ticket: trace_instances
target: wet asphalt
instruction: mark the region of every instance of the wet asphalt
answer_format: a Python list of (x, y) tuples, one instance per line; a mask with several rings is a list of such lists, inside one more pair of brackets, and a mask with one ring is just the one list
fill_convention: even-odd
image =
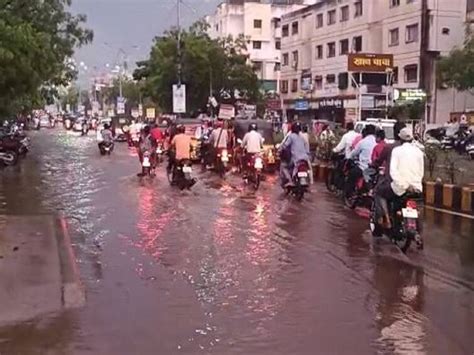
[(256, 194), (246, 189), (238, 176), (230, 176), (224, 181), (209, 172), (197, 172), (198, 183), (189, 193), (170, 188), (162, 167), (154, 180), (136, 178), (140, 166), (134, 152), (119, 143), (110, 158), (100, 156), (93, 137), (79, 137), (57, 129), (32, 132), (33, 152), (17, 166), (0, 170), (0, 214), (28, 214), (57, 213), (66, 217), (83, 280), (87, 289), (87, 305), (82, 309), (64, 311), (0, 330), (0, 355), (125, 354), (230, 354), (286, 355), (293, 354), (474, 354), (474, 222), (427, 210), (424, 216), (425, 251), (420, 252), (413, 249), (405, 256), (387, 242), (374, 243), (367, 230), (367, 220), (348, 210), (319, 183), (301, 204), (283, 195), (274, 176), (269, 176)]

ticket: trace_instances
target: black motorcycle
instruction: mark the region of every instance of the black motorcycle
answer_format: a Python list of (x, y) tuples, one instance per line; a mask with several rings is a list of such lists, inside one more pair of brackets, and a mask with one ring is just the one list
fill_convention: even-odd
[(373, 203), (371, 210), (369, 226), (374, 237), (380, 237), (384, 234), (388, 236), (392, 242), (398, 246), (405, 254), (414, 240), (419, 250), (423, 249), (424, 244), (421, 235), (421, 227), (420, 214), (418, 206), (418, 201), (422, 201), (422, 194), (418, 192), (413, 193), (408, 193), (400, 197), (395, 199), (388, 204), (388, 216), (390, 220), (388, 224), (389, 227), (380, 225), (375, 217), (375, 203)]
[(292, 184), (286, 185), (285, 189), (287, 194), (294, 196), (297, 201), (303, 200), (305, 193), (307, 193), (309, 189), (310, 177), (310, 168), (306, 160), (302, 160), (297, 163), (292, 175)]
[[(360, 177), (356, 182), (355, 188), (353, 193), (349, 195), (345, 194), (344, 199), (345, 205), (351, 209), (355, 209), (357, 207), (363, 207), (370, 208), (373, 202), (373, 189), (377, 184), (379, 176), (383, 174), (383, 170), (378, 170), (373, 168), (369, 168), (370, 170), (365, 174), (369, 177), (367, 181), (364, 177)], [(351, 160), (348, 160), (347, 163), (348, 164), (347, 169), (352, 169), (355, 162)], [(348, 184), (347, 177), (346, 178), (345, 184)]]
[(256, 192), (258, 189), (262, 180), (262, 172), (264, 168), (263, 158), (258, 154), (247, 154), (244, 160), (245, 164), (243, 177), (245, 184), (251, 184)]
[(114, 148), (114, 143), (112, 142), (101, 142), (103, 143), (99, 143), (99, 146), (100, 154), (104, 156), (105, 155), (110, 155)]
[(190, 160), (184, 159), (173, 165), (172, 169), (167, 171), (167, 174), (170, 185), (176, 185), (180, 190), (189, 189), (196, 183), (196, 179), (192, 177), (192, 165)]
[(343, 154), (334, 153), (331, 158), (331, 165), (328, 171), (325, 182), (327, 187), (328, 191), (335, 193), (341, 193), (344, 189), (344, 183), (346, 174), (345, 173), (345, 155)]

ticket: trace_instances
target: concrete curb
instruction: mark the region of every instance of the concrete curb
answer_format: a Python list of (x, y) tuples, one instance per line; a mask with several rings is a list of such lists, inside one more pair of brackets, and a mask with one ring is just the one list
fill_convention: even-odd
[[(425, 205), (437, 210), (444, 212), (451, 212), (460, 216), (474, 216), (474, 187), (464, 187), (451, 184), (447, 184), (437, 183), (433, 181), (426, 181), (424, 184), (424, 197)], [(313, 167), (315, 181), (320, 181), (325, 182), (328, 175), (332, 167), (325, 163), (321, 163), (319, 164), (314, 164)]]
[(59, 216), (56, 221), (58, 233), (56, 234), (62, 282), (62, 303), (65, 308), (78, 308), (85, 305), (86, 299), (85, 288), (80, 278), (79, 268), (78, 268), (68, 228), (67, 222), (64, 216)]

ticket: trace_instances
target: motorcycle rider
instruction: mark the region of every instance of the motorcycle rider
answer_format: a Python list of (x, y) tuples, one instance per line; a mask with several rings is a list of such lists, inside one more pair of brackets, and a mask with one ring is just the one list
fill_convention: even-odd
[(280, 172), (283, 187), (291, 186), (293, 184), (292, 173), (294, 168), (300, 160), (309, 161), (309, 157), (307, 151), (304, 139), (300, 136), (301, 128), (301, 124), (298, 122), (293, 122), (291, 126), (291, 133), (287, 135), (278, 150), (279, 153), (282, 158), (282, 162)]
[(210, 136), (210, 143), (213, 148), (213, 161), (215, 162), (217, 157), (218, 151), (221, 150), (227, 149), (228, 146), (229, 136), (227, 128), (224, 127), (224, 122), (215, 121), (215, 128), (212, 132)]
[(358, 143), (353, 151), (349, 155), (349, 159), (354, 159), (358, 158), (356, 163), (349, 172), (348, 175), (347, 182), (345, 186), (345, 196), (350, 197), (354, 192), (356, 184), (359, 178), (362, 177), (365, 170), (368, 169), (371, 162), (371, 158), (373, 150), (376, 145), (375, 132), (376, 134), (376, 127), (370, 124), (365, 127), (365, 137)]
[[(156, 143), (151, 135), (151, 131), (150, 126), (146, 125), (144, 127), (140, 137), (138, 150), (139, 158), (141, 165), (143, 162), (143, 157), (145, 152), (149, 152), (150, 156), (150, 162), (152, 170), (154, 170), (156, 166), (155, 162), (156, 148)], [(139, 176), (143, 175), (141, 171), (138, 175)]]
[[(192, 148), (192, 137), (184, 133), (186, 130), (184, 125), (178, 125), (176, 128), (176, 133), (173, 138), (171, 142), (169, 156), (169, 161), (167, 169), (168, 173), (173, 171), (175, 167), (180, 161), (185, 160), (190, 160)], [(196, 182), (194, 180), (193, 184)]]
[(106, 145), (113, 144), (113, 134), (110, 128), (110, 124), (106, 123), (105, 123), (103, 128), (100, 132), (100, 138), (98, 135), (98, 146), (101, 151), (102, 151), (103, 146)]
[(413, 144), (413, 134), (410, 128), (405, 127), (400, 131), (399, 136), (401, 144), (393, 149), (391, 153), (390, 165), (390, 173), (391, 181), (387, 179), (377, 187), (375, 195), (375, 200), (376, 222), (383, 226), (384, 218), (386, 227), (390, 229), (390, 219), (388, 215), (388, 203), (392, 200), (405, 194), (410, 190), (413, 190), (422, 193), (422, 181), (424, 174), (424, 157), (423, 153), (417, 146)]
[(342, 137), (340, 141), (336, 147), (332, 149), (334, 153), (339, 153), (344, 152), (345, 159), (349, 159), (350, 154), (352, 150), (352, 145), (354, 141), (359, 135), (354, 129), (354, 123), (351, 121), (347, 123), (346, 128), (346, 132)]
[(244, 174), (246, 173), (249, 160), (251, 159), (253, 155), (258, 154), (262, 151), (264, 138), (262, 136), (258, 131), (257, 123), (251, 123), (248, 128), (248, 132), (244, 136), (241, 145), (244, 151), (243, 161), (242, 161), (244, 168)]

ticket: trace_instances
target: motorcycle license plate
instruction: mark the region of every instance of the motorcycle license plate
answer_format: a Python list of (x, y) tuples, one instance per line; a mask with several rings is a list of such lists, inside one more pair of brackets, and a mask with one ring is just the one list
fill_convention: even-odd
[(143, 167), (149, 167), (151, 166), (149, 158), (144, 158), (143, 161)]
[(162, 149), (161, 148), (157, 148), (157, 152), (156, 150), (157, 154), (162, 154)]
[(183, 169), (183, 173), (191, 173), (192, 171), (192, 167), (188, 166), (184, 166)]
[(229, 161), (229, 157), (227, 156), (222, 156), (221, 159), (223, 162), (228, 162)]
[(256, 158), (255, 164), (255, 168), (258, 169), (263, 169), (263, 164), (262, 159), (258, 158), (257, 160)]
[(306, 172), (298, 172), (298, 177), (302, 178), (306, 178), (308, 177), (308, 173)]
[(402, 210), (402, 214), (404, 218), (418, 218), (418, 211), (416, 209), (408, 208), (403, 208)]

